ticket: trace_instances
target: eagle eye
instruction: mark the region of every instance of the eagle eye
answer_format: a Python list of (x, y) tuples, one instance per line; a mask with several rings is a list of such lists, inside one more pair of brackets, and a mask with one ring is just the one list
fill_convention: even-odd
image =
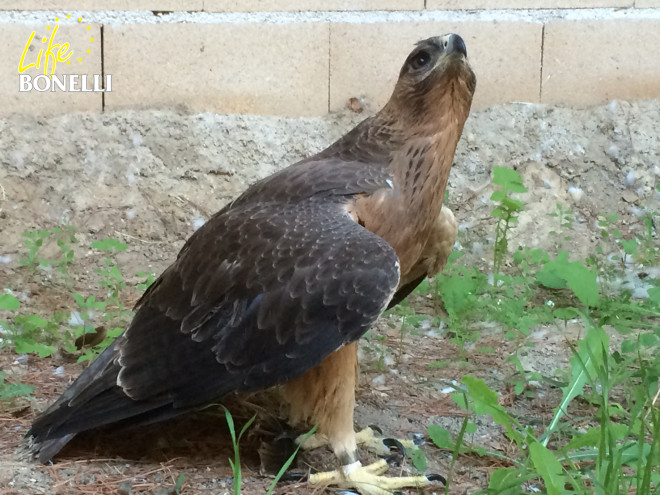
[(411, 65), (414, 70), (419, 70), (429, 65), (431, 60), (430, 54), (426, 51), (423, 50), (418, 52), (413, 56), (411, 61)]

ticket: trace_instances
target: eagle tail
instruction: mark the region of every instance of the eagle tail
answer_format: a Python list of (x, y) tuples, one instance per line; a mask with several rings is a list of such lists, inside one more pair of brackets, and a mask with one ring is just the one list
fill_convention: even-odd
[(120, 388), (115, 386), (100, 393), (92, 398), (91, 402), (71, 406), (66, 403), (56, 404), (35, 420), (25, 437), (24, 448), (31, 457), (44, 464), (53, 457), (71, 440), (79, 433), (86, 431), (111, 425), (118, 428), (124, 428), (148, 424), (164, 420), (179, 415), (187, 409), (175, 409), (167, 399), (160, 401), (136, 401), (123, 394)]
[(176, 415), (182, 412), (173, 408), (170, 400), (164, 397), (145, 401), (136, 401), (124, 394), (115, 382), (120, 367), (114, 362), (114, 342), (87, 368), (60, 398), (35, 420), (26, 435), (21, 449), (23, 453), (43, 463), (47, 462), (80, 432), (120, 422), (125, 426), (148, 423)]

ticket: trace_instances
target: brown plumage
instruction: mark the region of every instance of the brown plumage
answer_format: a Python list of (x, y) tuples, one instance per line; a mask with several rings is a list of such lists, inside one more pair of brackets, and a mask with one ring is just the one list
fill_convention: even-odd
[(406, 296), (424, 277), (443, 268), (456, 235), (456, 221), (441, 205), (454, 152), (470, 107), (476, 80), (466, 60), (464, 41), (455, 34), (421, 41), (404, 63), (394, 93), (385, 107), (321, 153), (295, 164), (253, 185), (192, 235), (175, 260), (137, 302), (136, 315), (125, 333), (103, 352), (44, 414), (37, 418), (26, 437), (33, 453), (42, 463), (53, 457), (76, 433), (108, 424), (132, 425), (154, 422), (196, 408), (231, 392), (249, 392), (288, 382), (284, 390), (291, 405), (291, 422), (316, 422), (343, 464), (357, 461), (353, 425), (354, 388), (357, 365), (356, 342), (385, 308)]

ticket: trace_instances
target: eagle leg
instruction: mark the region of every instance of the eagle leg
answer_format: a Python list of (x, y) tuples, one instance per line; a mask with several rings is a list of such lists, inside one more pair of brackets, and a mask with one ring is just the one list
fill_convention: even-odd
[[(382, 476), (388, 469), (387, 459), (383, 459), (363, 467), (358, 459), (357, 447), (358, 441), (375, 444), (375, 435), (372, 428), (366, 429), (356, 435), (353, 425), (353, 414), (355, 402), (355, 388), (357, 380), (357, 344), (353, 343), (340, 348), (330, 355), (319, 365), (284, 386), (284, 396), (290, 406), (289, 420), (293, 426), (306, 423), (318, 425), (318, 433), (311, 437), (305, 447), (312, 448), (327, 444), (331, 447), (341, 466), (338, 470), (313, 474), (309, 478), (309, 483), (316, 486), (331, 485), (359, 491), (363, 495), (391, 495), (392, 491), (405, 487), (419, 487), (428, 485), (435, 479), (440, 479), (434, 476), (390, 477)], [(378, 439), (383, 447), (387, 446), (382, 439)]]

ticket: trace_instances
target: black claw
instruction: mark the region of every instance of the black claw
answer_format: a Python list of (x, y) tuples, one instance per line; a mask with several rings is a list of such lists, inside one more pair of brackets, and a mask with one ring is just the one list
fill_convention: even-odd
[(385, 458), (385, 460), (389, 466), (400, 466), (403, 461), (403, 455), (399, 453), (395, 453)]
[(432, 482), (438, 481), (442, 483), (444, 485), (446, 485), (446, 478), (439, 474), (429, 474), (425, 475), (428, 480)]
[(369, 428), (378, 433), (381, 435), (383, 434), (383, 432), (381, 428), (376, 425), (368, 425)]
[(290, 471), (286, 471), (279, 480), (282, 482), (303, 482), (308, 480), (308, 472)]
[(334, 493), (342, 495), (360, 495), (358, 492), (350, 490), (341, 490), (334, 492)]
[(399, 451), (401, 454), (406, 455), (406, 450), (402, 443), (399, 440), (391, 438), (385, 438), (387, 439), (383, 439), (383, 444), (391, 449), (395, 449)]

